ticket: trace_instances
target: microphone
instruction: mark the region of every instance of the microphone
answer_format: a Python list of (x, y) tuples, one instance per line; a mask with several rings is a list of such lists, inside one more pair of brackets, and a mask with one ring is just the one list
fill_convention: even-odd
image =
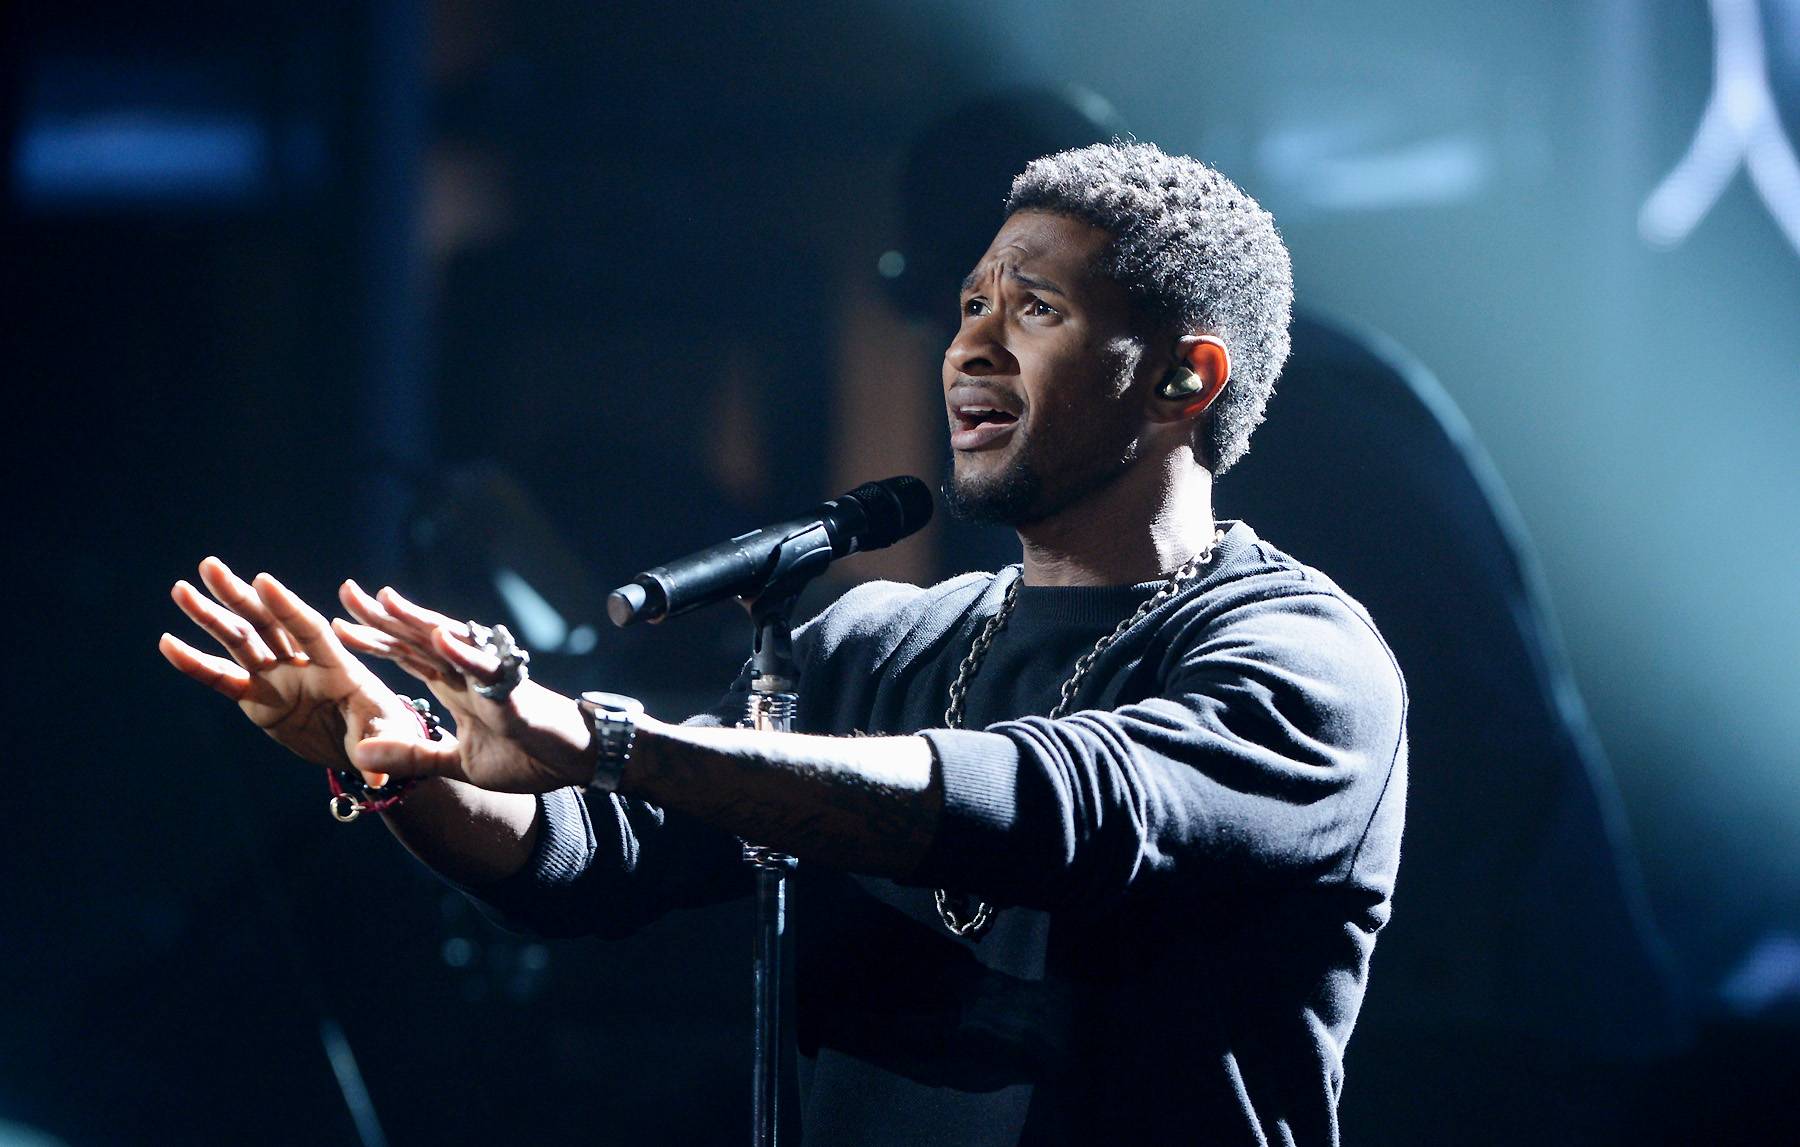
[(727, 597), (755, 597), (779, 574), (786, 571), (782, 553), (798, 545), (822, 564), (854, 553), (884, 548), (918, 531), (931, 520), (934, 507), (929, 487), (918, 477), (900, 476), (866, 484), (820, 505), (806, 515), (752, 531), (642, 573), (608, 595), (607, 615), (620, 628), (641, 621), (657, 622)]

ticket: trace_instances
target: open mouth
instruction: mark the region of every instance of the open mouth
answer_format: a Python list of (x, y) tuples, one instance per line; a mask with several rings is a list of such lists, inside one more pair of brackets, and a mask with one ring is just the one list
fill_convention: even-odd
[(959, 408), (955, 413), (959, 431), (986, 425), (1009, 425), (1017, 421), (1017, 415), (999, 409), (969, 406)]
[(978, 404), (958, 404), (952, 408), (951, 445), (954, 450), (974, 450), (992, 444), (1009, 435), (1018, 422), (1017, 414), (996, 407)]

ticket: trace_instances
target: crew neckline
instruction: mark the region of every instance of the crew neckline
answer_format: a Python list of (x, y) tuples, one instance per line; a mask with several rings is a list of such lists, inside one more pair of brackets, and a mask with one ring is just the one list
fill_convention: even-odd
[[(1021, 584), (1013, 619), (1055, 624), (1115, 624), (1127, 616), (1167, 582), (1164, 576), (1128, 585), (1100, 586), (1036, 586)], [(1220, 568), (1230, 563), (1249, 535), (1249, 528), (1238, 520), (1221, 520), (1217, 525), (1226, 532), (1201, 576), (1184, 588), (1188, 591), (1212, 579)], [(1023, 578), (1022, 564), (1007, 568), (1013, 578)]]

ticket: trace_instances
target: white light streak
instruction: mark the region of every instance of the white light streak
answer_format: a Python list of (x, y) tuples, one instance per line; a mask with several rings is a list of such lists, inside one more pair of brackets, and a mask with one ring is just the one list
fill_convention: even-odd
[(1639, 212), (1639, 234), (1654, 247), (1673, 247), (1686, 239), (1713, 207), (1741, 165), (1747, 170), (1751, 183), (1792, 245), (1800, 252), (1800, 161), (1784, 132), (1769, 82), (1763, 30), (1756, 0), (1709, 0), (1714, 32), (1714, 74), (1711, 94), (1688, 152), (1650, 195)]
[(493, 572), (494, 585), (517, 624), (523, 644), (549, 650), (560, 648), (568, 635), (569, 627), (563, 616), (533, 587), (521, 576), (509, 568), (500, 568)]

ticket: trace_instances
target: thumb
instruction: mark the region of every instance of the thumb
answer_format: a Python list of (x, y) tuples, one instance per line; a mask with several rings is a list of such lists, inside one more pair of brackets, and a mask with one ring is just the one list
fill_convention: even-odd
[(360, 741), (351, 749), (351, 759), (357, 768), (367, 773), (387, 773), (400, 778), (413, 778), (431, 776), (461, 777), (460, 757), (455, 740), (423, 741), (414, 736), (404, 737), (377, 733)]

